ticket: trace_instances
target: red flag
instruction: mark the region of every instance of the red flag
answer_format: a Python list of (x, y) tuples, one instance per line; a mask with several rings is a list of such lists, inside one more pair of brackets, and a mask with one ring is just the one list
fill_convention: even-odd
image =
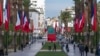
[(85, 24), (85, 16), (84, 12), (81, 16), (81, 18), (79, 20), (79, 27), (78, 25), (79, 29), (79, 30), (77, 31), (82, 32)]
[(75, 18), (74, 24), (74, 28), (75, 32), (79, 32), (78, 25), (78, 18)]
[(4, 18), (3, 16), (5, 27), (5, 28), (8, 32), (9, 28), (9, 24), (10, 14), (10, 4), (8, 0), (5, 0), (4, 6), (4, 10), (3, 14)]
[(96, 33), (97, 29), (97, 22), (96, 11), (97, 13), (96, 8), (96, 4), (93, 5), (92, 3), (91, 10), (91, 14), (92, 12), (91, 17), (91, 26), (93, 27), (91, 27), (93, 31), (95, 31)]
[(0, 27), (2, 25), (3, 21), (3, 10), (2, 3), (0, 3)]

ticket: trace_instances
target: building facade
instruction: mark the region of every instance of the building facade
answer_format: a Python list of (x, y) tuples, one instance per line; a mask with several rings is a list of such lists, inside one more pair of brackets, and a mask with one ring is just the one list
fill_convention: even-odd
[(44, 29), (45, 21), (45, 0), (30, 0), (32, 5), (31, 4), (30, 9), (34, 9), (38, 11), (39, 12), (31, 11), (30, 12), (30, 18), (33, 19), (34, 23), (33, 22), (34, 26), (34, 32), (38, 32), (37, 33), (42, 31)]

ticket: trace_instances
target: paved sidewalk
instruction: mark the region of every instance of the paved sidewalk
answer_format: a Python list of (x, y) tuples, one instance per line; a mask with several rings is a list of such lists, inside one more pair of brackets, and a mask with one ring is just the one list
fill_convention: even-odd
[[(53, 51), (55, 50), (40, 50), (40, 52), (46, 52)], [(61, 52), (63, 50), (56, 50), (57, 52)]]
[(39, 52), (42, 47), (42, 46), (41, 42), (36, 42), (32, 44), (30, 48), (29, 47), (28, 45), (27, 47), (23, 49), (23, 51), (20, 50), (16, 52), (9, 53), (8, 56), (34, 56)]
[[(75, 50), (73, 49), (73, 45), (71, 44), (69, 44), (69, 52), (67, 52), (64, 46), (64, 50), (68, 55), (69, 56), (81, 56), (79, 50), (77, 46)], [(88, 55), (89, 56), (95, 56), (95, 55), (89, 52)], [(84, 56), (87, 56), (85, 54), (84, 52)]]

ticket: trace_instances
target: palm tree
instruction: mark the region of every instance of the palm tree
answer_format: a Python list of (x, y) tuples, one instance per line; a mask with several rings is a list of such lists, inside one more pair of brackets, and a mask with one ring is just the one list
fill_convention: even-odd
[[(97, 4), (97, 14), (98, 22), (99, 24), (98, 24), (100, 28), (100, 19), (99, 20), (100, 16), (100, 0)], [(99, 30), (100, 30), (100, 29), (99, 28)]]
[[(24, 11), (26, 14), (28, 21), (30, 21), (29, 16), (29, 6), (31, 5), (30, 0), (23, 0)], [(24, 38), (24, 44), (28, 43), (29, 39), (28, 36), (28, 32), (26, 38)]]
[[(70, 12), (66, 11), (62, 11), (60, 17), (61, 21), (65, 24), (65, 28), (69, 27), (68, 26), (68, 19), (72, 18), (71, 17), (71, 16)], [(66, 34), (67, 37), (67, 31), (65, 32)]]

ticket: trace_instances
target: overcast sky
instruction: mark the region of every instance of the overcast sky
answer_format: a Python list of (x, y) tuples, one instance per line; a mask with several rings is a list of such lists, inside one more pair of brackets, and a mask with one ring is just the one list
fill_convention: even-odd
[[(61, 10), (66, 8), (69, 7), (73, 6), (74, 4), (73, 0), (46, 0), (46, 18), (49, 17), (54, 17), (59, 15)], [(100, 0), (96, 0), (99, 1), (100, 1)]]

